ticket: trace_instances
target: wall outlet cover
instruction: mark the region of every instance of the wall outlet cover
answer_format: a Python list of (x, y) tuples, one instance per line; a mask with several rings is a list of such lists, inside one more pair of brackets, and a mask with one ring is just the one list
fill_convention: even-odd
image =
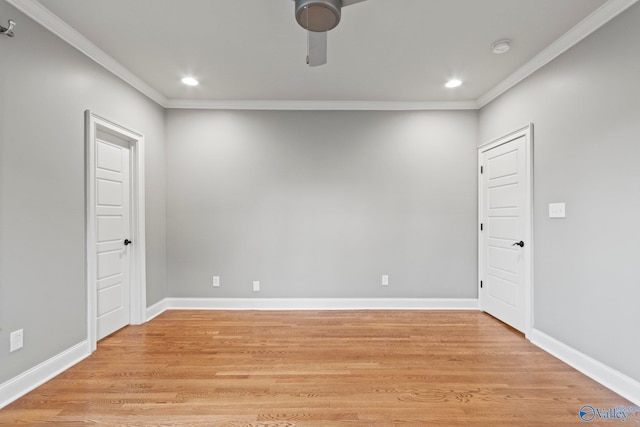
[(16, 351), (17, 350), (23, 347), (23, 340), (24, 336), (23, 329), (22, 329), (15, 331), (10, 334), (10, 352)]
[(259, 292), (260, 290), (260, 282), (258, 281), (253, 281), (253, 291), (255, 292)]

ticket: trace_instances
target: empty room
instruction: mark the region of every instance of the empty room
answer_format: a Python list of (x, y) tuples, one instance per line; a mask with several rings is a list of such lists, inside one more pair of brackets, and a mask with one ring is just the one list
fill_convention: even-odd
[(4, 0), (0, 2), (0, 425), (15, 426), (455, 426), (640, 424), (640, 4), (631, 0)]

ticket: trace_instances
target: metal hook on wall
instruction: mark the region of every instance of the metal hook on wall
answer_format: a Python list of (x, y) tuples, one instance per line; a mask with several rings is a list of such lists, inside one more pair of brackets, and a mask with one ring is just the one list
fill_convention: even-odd
[(13, 30), (16, 24), (14, 20), (9, 20), (8, 23), (9, 26), (6, 28), (2, 26), (0, 26), (0, 34), (3, 34), (13, 38), (14, 34)]

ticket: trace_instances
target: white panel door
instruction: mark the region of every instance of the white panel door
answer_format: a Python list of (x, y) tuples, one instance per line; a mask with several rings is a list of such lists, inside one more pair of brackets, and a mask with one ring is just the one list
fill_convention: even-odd
[(97, 321), (97, 340), (101, 339), (130, 323), (130, 291), (129, 274), (130, 264), (129, 243), (125, 244), (125, 240), (129, 240), (131, 214), (130, 209), (130, 165), (129, 161), (130, 151), (127, 143), (109, 134), (98, 132), (95, 143), (95, 193), (96, 255)]
[(525, 144), (525, 136), (521, 136), (482, 152), (481, 159), (482, 170), (480, 188), (482, 230), (480, 236), (481, 306), (483, 310), (524, 333), (527, 310), (526, 270), (528, 251), (528, 213), (528, 203), (527, 154)]

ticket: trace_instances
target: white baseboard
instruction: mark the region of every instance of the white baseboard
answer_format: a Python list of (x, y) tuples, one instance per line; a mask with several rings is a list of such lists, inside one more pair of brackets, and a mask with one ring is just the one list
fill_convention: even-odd
[[(401, 298), (381, 299), (371, 298), (229, 298), (168, 298), (163, 301), (165, 309), (231, 310), (372, 310), (376, 309), (385, 310), (479, 310), (478, 299), (447, 299), (427, 298), (423, 299)], [(151, 308), (155, 310), (159, 309), (160, 302)]]
[(88, 341), (84, 341), (66, 350), (0, 385), (0, 409), (16, 400), (79, 362), (87, 357), (91, 354)]
[(165, 311), (167, 310), (167, 299), (163, 299), (150, 307), (147, 307), (146, 312), (146, 321), (148, 321), (156, 317), (161, 314)]
[(640, 406), (640, 382), (633, 379), (590, 357), (544, 333), (538, 330), (534, 329), (529, 337), (532, 343), (547, 352), (606, 387), (635, 404)]

